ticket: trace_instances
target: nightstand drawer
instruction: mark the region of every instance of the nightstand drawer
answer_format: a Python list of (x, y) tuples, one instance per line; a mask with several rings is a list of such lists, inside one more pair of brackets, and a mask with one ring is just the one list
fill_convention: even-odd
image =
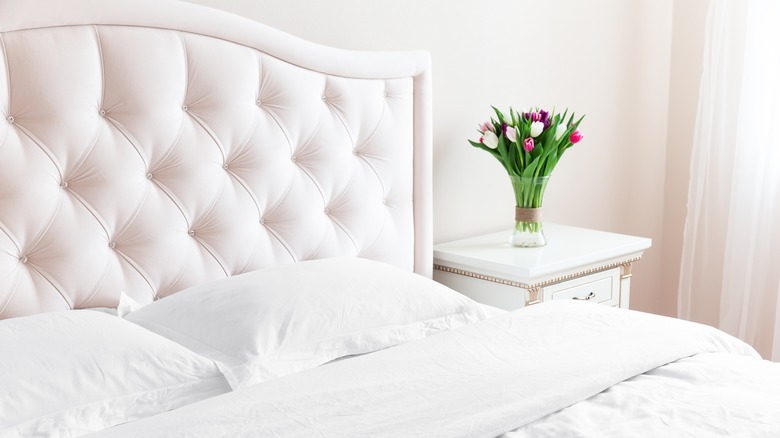
[(620, 271), (619, 269), (611, 269), (606, 271), (582, 277), (547, 287), (545, 289), (545, 293), (546, 299), (567, 299), (584, 300), (607, 305), (616, 306), (620, 304), (618, 291)]

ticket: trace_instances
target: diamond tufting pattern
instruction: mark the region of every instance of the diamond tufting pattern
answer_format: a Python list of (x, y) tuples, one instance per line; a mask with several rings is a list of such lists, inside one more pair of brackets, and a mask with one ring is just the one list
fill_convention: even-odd
[(0, 32), (0, 319), (42, 311), (114, 305), (120, 290), (145, 303), (203, 281), (268, 266), (338, 255), (355, 255), (383, 261), (412, 270), (415, 264), (413, 147), (414, 78), (360, 79), (326, 74), (291, 64), (251, 47), (202, 34), (158, 28), (106, 24), (35, 28)]

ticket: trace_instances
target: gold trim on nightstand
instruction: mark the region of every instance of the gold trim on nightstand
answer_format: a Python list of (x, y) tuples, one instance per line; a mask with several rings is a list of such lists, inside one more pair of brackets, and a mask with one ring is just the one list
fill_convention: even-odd
[(436, 270), (469, 277), (481, 280), (493, 282), (504, 285), (527, 289), (532, 288), (529, 285), (515, 281), (502, 279), (473, 272), (436, 264), (432, 267)]
[(464, 270), (438, 264), (434, 264), (433, 268), (441, 271), (469, 277), (481, 280), (493, 282), (504, 285), (521, 288), (531, 291), (532, 289), (537, 291), (536, 300), (529, 296), (529, 303), (535, 303), (539, 301), (538, 290), (543, 287), (577, 278), (612, 269), (619, 267), (623, 267), (629, 273), (623, 273), (621, 278), (627, 278), (631, 276), (631, 264), (641, 259), (641, 255), (633, 258), (598, 267), (572, 273), (537, 283), (531, 284), (527, 284)]
[(631, 260), (623, 263), (622, 264), (622, 272), (621, 279), (626, 279), (632, 277), (632, 270), (633, 262), (637, 261), (635, 260)]
[(528, 289), (528, 295), (525, 304), (526, 306), (540, 303), (542, 300), (541, 291), (541, 287), (533, 287)]

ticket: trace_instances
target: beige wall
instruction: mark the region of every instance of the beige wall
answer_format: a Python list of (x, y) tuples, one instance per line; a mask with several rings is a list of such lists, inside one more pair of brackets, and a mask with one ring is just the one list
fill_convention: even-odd
[[(587, 116), (581, 127), (586, 139), (568, 153), (554, 173), (545, 200), (545, 220), (651, 237), (655, 245), (634, 268), (632, 308), (673, 315), (676, 307), (676, 278), (664, 277), (667, 270), (676, 276), (685, 191), (676, 188), (687, 183), (687, 155), (691, 112), (695, 109), (696, 94), (689, 89), (696, 80), (696, 64), (687, 60), (695, 42), (686, 42), (687, 21), (693, 22), (692, 30), (699, 31), (702, 0), (554, 0), (550, 1), (468, 0), (337, 0), (189, 0), (201, 4), (238, 13), (318, 43), (345, 48), (377, 50), (424, 49), (432, 52), (434, 80), (434, 236), (436, 242), (512, 227), (513, 203), (510, 184), (500, 165), (487, 154), (468, 145), (466, 139), (475, 137), (475, 125), (490, 115), (490, 106), (524, 108), (532, 105), (572, 109)], [(683, 120), (676, 115), (678, 106), (684, 108)], [(664, 199), (671, 198), (667, 211)], [(674, 172), (667, 178), (667, 167)]]
[(662, 256), (665, 261), (663, 268), (662, 290), (665, 296), (664, 300), (674, 307), (670, 308), (675, 314), (680, 271), (680, 264), (689, 180), (690, 158), (697, 107), (704, 46), (704, 30), (709, 0), (674, 0), (673, 41), (671, 56), (671, 73), (667, 149), (665, 200)]

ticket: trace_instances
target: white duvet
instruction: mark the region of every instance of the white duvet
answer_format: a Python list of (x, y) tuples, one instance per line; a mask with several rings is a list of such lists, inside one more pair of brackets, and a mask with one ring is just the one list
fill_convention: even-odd
[(502, 438), (559, 437), (631, 437), (635, 436), (658, 437), (780, 437), (780, 365), (747, 357), (730, 355), (725, 353), (708, 353), (685, 358), (620, 383), (589, 399), (550, 415), (515, 431), (505, 434)]
[[(661, 436), (652, 432), (674, 430), (677, 435), (706, 436), (710, 422), (701, 415), (719, 414), (734, 436), (755, 436), (756, 421), (761, 421), (759, 435), (780, 436), (778, 409), (780, 368), (758, 359), (751, 347), (712, 328), (669, 318), (584, 303), (566, 301), (535, 306), (482, 321), (457, 330), (273, 380), (109, 430), (95, 436), (175, 437), (261, 436), (278, 437), (386, 437), (494, 437), (512, 431), (508, 436)], [(765, 400), (759, 401), (734, 400), (733, 384)], [(682, 398), (690, 407), (680, 410), (667, 403)], [(720, 408), (710, 394), (717, 394), (729, 404)], [(699, 407), (704, 401), (712, 401), (709, 406)]]

